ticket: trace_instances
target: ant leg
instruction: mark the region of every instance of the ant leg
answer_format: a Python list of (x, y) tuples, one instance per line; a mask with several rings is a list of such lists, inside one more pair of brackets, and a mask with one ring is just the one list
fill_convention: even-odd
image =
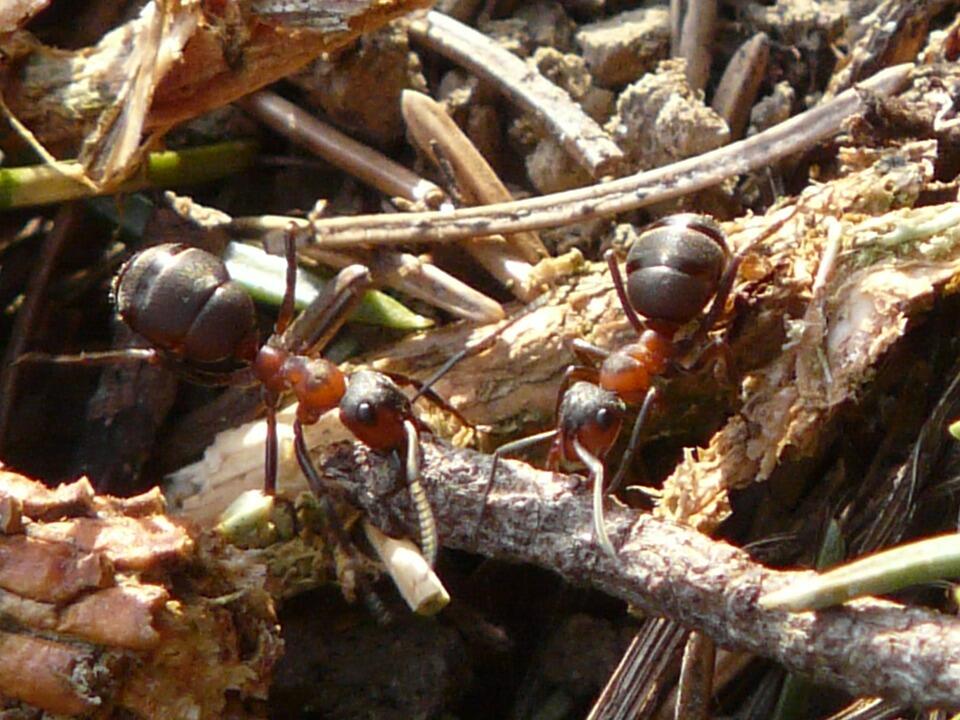
[(350, 541), (337, 513), (329, 497), (330, 490), (318, 472), (311, 458), (304, 438), (302, 425), (299, 419), (295, 419), (293, 427), (295, 451), (299, 466), (304, 475), (313, 494), (317, 499), (326, 518), (326, 526), (329, 534), (326, 540), (328, 544), (336, 544), (345, 548), (350, 547)]
[(694, 336), (694, 342), (702, 341), (703, 337), (711, 330), (724, 310), (731, 291), (740, 265), (743, 259), (743, 253), (732, 256), (718, 284), (716, 293), (709, 309), (703, 320), (700, 324)]
[(645, 328), (637, 313), (632, 306), (627, 295), (623, 279), (619, 269), (616, 254), (612, 249), (605, 251), (604, 256), (611, 274), (615, 289), (624, 312), (635, 331), (639, 335), (643, 333)]
[(497, 339), (509, 328), (523, 318), (547, 304), (551, 298), (550, 293), (546, 293), (529, 304), (500, 326), (476, 342), (463, 348), (449, 358), (429, 377), (422, 384), (411, 401), (416, 401), (420, 396), (426, 394), (441, 378), (461, 361), (492, 347)]
[(414, 423), (410, 420), (404, 420), (403, 426), (406, 436), (406, 447), (405, 472), (407, 485), (417, 514), (420, 536), (421, 550), (429, 566), (433, 568), (436, 561), (439, 542), (435, 519), (428, 499), (420, 482), (420, 469), (421, 465), (419, 436)]
[(604, 474), (603, 463), (583, 446), (575, 436), (573, 442), (573, 447), (579, 459), (588, 468), (593, 484), (593, 532), (598, 543), (607, 555), (616, 561), (617, 554), (606, 531), (603, 514), (604, 482)]
[(363, 292), (373, 283), (369, 269), (361, 265), (351, 265), (344, 268), (326, 285), (321, 293), (300, 314), (281, 335), (280, 343), (282, 347), (297, 354), (305, 354), (321, 351), (330, 341), (362, 299)]
[(566, 346), (578, 359), (581, 363), (595, 365), (599, 365), (609, 357), (610, 351), (587, 342), (579, 338), (576, 338), (565, 341)]
[(284, 234), (284, 246), (286, 262), (285, 292), (279, 310), (275, 326), (274, 333), (282, 335), (292, 321), (295, 309), (296, 279), (297, 274), (296, 241), (295, 231), (292, 225)]
[(266, 409), (266, 420), (267, 432), (265, 446), (264, 494), (270, 496), (275, 495), (277, 486), (278, 464), (278, 447), (276, 409), (277, 398), (276, 394), (269, 391), (264, 388), (262, 392), (263, 399)]
[(635, 453), (639, 442), (640, 431), (644, 424), (651, 408), (658, 395), (656, 387), (651, 387), (646, 393), (632, 430), (628, 445), (622, 457), (616, 473), (608, 489), (608, 493), (615, 493), (619, 488)]
[(558, 429), (543, 432), (502, 445), (493, 453), (490, 470), (482, 495), (480, 508), (472, 534), (476, 535), (482, 522), (489, 496), (493, 487), (498, 466), (501, 457), (518, 451), (547, 440), (552, 439), (558, 435)]

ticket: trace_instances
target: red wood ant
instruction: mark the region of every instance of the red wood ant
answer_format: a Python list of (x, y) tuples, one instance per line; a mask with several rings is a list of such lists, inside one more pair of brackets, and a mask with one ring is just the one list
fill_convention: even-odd
[(255, 309), (250, 295), (232, 279), (220, 258), (198, 248), (172, 243), (155, 246), (134, 254), (118, 271), (113, 286), (118, 316), (153, 347), (58, 357), (29, 353), (18, 361), (40, 360), (91, 364), (132, 359), (164, 364), (191, 382), (216, 385), (260, 386), (266, 412), (267, 432), (264, 493), (275, 494), (278, 467), (277, 410), (282, 393), (293, 392), (298, 404), (293, 430), (296, 458), (313, 491), (322, 497), (324, 484), (309, 455), (302, 426), (314, 423), (328, 410), (338, 407), (341, 421), (358, 439), (377, 451), (398, 453), (418, 519), (421, 550), (432, 567), (436, 559), (438, 540), (433, 514), (420, 482), (419, 435), (420, 425), (413, 412), (411, 399), (398, 388), (395, 378), (417, 386), (418, 392), (462, 417), (428, 388), (412, 380), (362, 370), (347, 376), (333, 363), (316, 355), (332, 338), (371, 283), (370, 271), (358, 264), (344, 268), (308, 308), (294, 319), (296, 263), (292, 233), (286, 241), (287, 270), (285, 292), (273, 333), (261, 347), (258, 342)]
[[(603, 521), (604, 470), (602, 460), (618, 438), (628, 404), (642, 403), (625, 453), (609, 491), (616, 489), (636, 448), (641, 429), (657, 394), (657, 380), (688, 366), (684, 356), (700, 345), (725, 306), (743, 254), (732, 255), (720, 226), (708, 216), (687, 213), (670, 216), (646, 227), (629, 250), (626, 262), (627, 283), (621, 275), (615, 253), (609, 249), (605, 256), (622, 309), (638, 336), (638, 340), (612, 352), (576, 340), (572, 347), (579, 357), (601, 362), (599, 366), (571, 366), (567, 371), (559, 394), (556, 428), (503, 446), (496, 451), (486, 492), (490, 492), (499, 456), (548, 439), (554, 440), (546, 463), (555, 470), (561, 461), (581, 463), (587, 467), (593, 483), (593, 528), (596, 541), (610, 557), (617, 558)], [(693, 332), (685, 335), (680, 331), (695, 321)]]

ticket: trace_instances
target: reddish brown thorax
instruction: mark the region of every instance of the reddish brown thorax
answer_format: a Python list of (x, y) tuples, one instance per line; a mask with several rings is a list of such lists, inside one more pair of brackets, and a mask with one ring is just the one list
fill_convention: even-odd
[(288, 390), (293, 392), (298, 401), (297, 416), (302, 424), (315, 424), (321, 415), (339, 404), (346, 391), (346, 380), (344, 374), (331, 362), (322, 358), (314, 358), (290, 353), (282, 349), (267, 345), (262, 348), (253, 364), (254, 373), (268, 391), (277, 394)]
[(628, 403), (633, 404), (642, 402), (654, 379), (666, 371), (675, 351), (675, 347), (670, 336), (649, 328), (643, 332), (638, 340), (612, 353), (601, 365), (599, 379), (600, 386), (615, 393)]

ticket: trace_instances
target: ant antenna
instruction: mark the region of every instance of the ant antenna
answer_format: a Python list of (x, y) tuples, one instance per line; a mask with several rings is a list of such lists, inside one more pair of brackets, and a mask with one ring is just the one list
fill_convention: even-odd
[(528, 304), (498, 327), (476, 342), (463, 348), (449, 358), (426, 380), (421, 383), (411, 401), (415, 401), (425, 395), (429, 394), (433, 385), (464, 359), (482, 352), (492, 347), (496, 341), (503, 333), (522, 319), (549, 303), (552, 298), (551, 293), (547, 292)]

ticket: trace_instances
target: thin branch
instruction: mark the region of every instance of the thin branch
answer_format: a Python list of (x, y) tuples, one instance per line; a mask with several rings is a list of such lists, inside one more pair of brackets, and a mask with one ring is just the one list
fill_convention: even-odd
[(236, 102), (239, 107), (291, 141), (302, 146), (390, 197), (401, 197), (413, 202), (420, 202), (435, 207), (446, 197), (439, 187), (389, 158), (382, 153), (353, 139), (291, 102), (271, 91), (264, 90), (252, 94)]
[[(960, 708), (960, 619), (870, 598), (821, 612), (792, 613), (762, 610), (757, 601), (762, 594), (793, 583), (811, 573), (773, 571), (756, 563), (743, 551), (682, 526), (618, 506), (607, 509), (607, 528), (620, 553), (617, 561), (606, 556), (591, 537), (591, 512), (587, 484), (578, 478), (538, 471), (513, 460), (502, 463), (480, 528), (475, 526), (491, 460), (486, 456), (425, 441), (423, 482), (434, 507), (442, 544), (496, 558), (539, 565), (559, 573), (574, 584), (594, 586), (651, 614), (671, 617), (712, 637), (718, 644), (740, 648), (778, 661), (790, 670), (810, 675), (815, 681), (837, 686), (857, 695), (878, 695), (921, 707)], [(324, 476), (344, 490), (351, 501), (362, 507), (372, 522), (390, 532), (416, 534), (416, 521), (405, 492), (396, 492), (396, 472), (388, 461), (357, 444), (345, 445), (323, 463)]]
[[(304, 254), (323, 264), (338, 268), (359, 262), (371, 269), (377, 283), (391, 287), (449, 312), (459, 317), (480, 322), (496, 322), (505, 316), (500, 304), (432, 264), (409, 253), (382, 251), (372, 252), (356, 249), (349, 251), (332, 251), (310, 245), (300, 250)], [(306, 234), (312, 226), (313, 221), (295, 217), (266, 215), (236, 218), (226, 224), (239, 237), (254, 237), (260, 239), (269, 252), (277, 252), (284, 235), (291, 227)]]
[(357, 243), (386, 244), (420, 241), (450, 241), (469, 237), (556, 227), (614, 215), (685, 195), (720, 183), (730, 177), (770, 165), (785, 157), (804, 150), (840, 132), (844, 121), (865, 109), (861, 89), (886, 96), (898, 92), (909, 79), (913, 64), (903, 64), (884, 70), (854, 89), (846, 91), (831, 101), (794, 117), (762, 133), (693, 158), (617, 180), (588, 187), (514, 202), (443, 212), (389, 214), (332, 218), (317, 222), (314, 228), (317, 245), (327, 248), (350, 246)]
[(534, 115), (572, 156), (596, 179), (612, 174), (623, 159), (623, 153), (606, 132), (593, 120), (563, 91), (517, 57), (486, 36), (458, 21), (439, 12), (431, 11), (423, 19), (411, 22), (409, 31), (412, 38), (467, 69), (482, 79), (497, 87), (524, 110)]

